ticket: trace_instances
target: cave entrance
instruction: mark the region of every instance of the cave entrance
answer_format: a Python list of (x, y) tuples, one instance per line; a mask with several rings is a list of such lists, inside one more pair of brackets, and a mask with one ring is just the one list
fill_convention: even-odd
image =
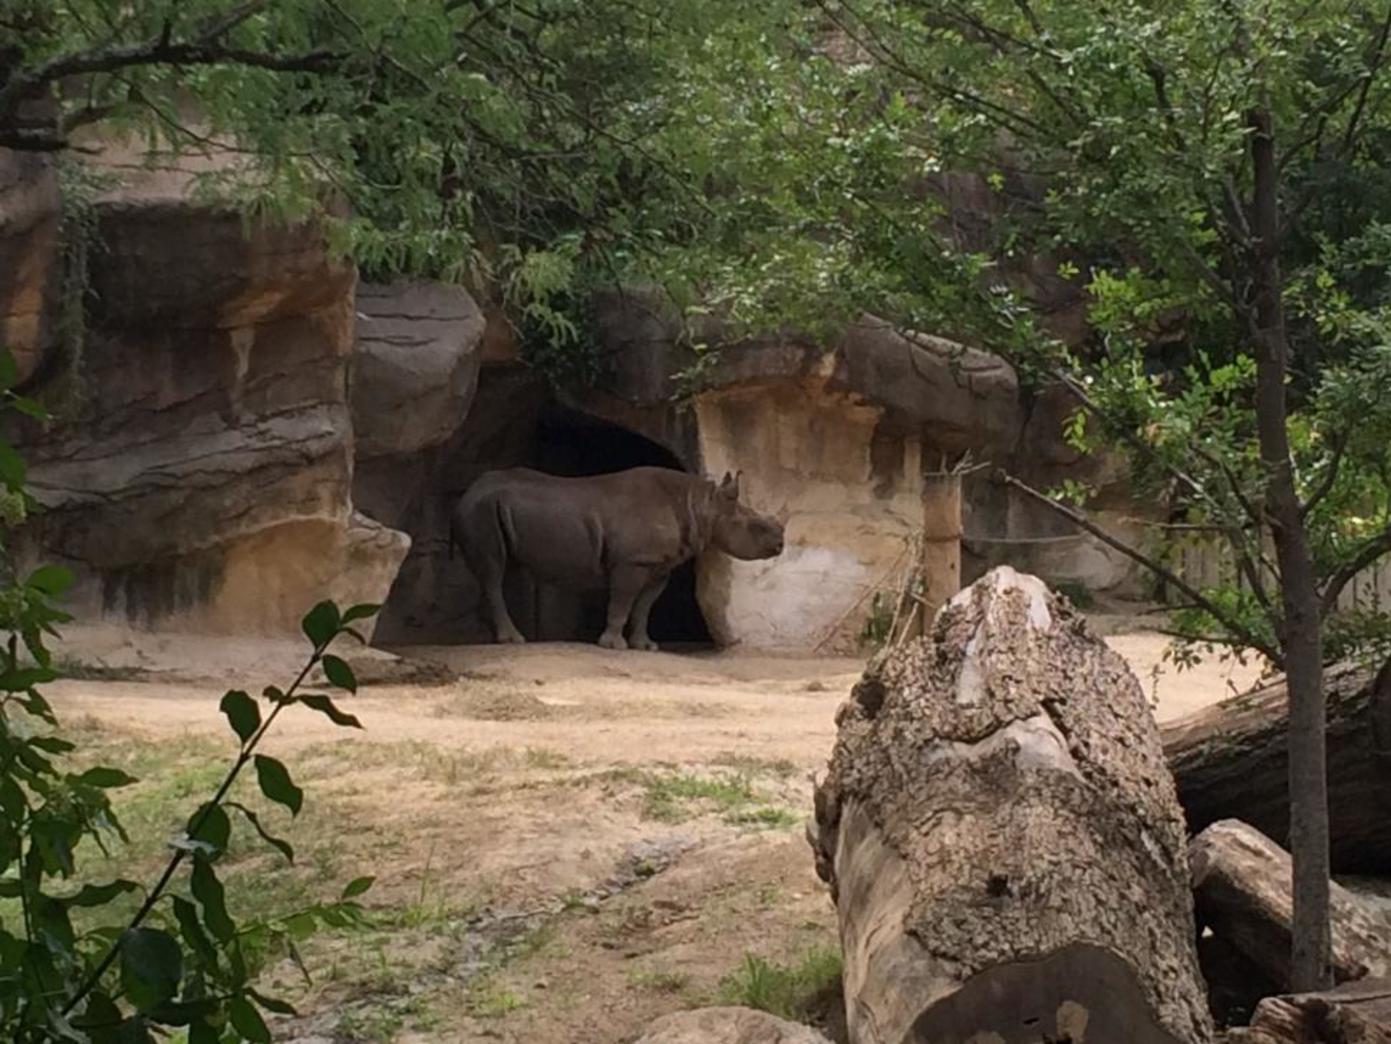
[[(537, 469), (550, 474), (578, 477), (614, 472), (640, 466), (654, 466), (686, 471), (677, 457), (659, 444), (629, 430), (562, 406), (554, 405), (543, 413), (538, 426)], [(697, 601), (695, 561), (690, 561), (677, 568), (651, 612), (648, 625), (651, 637), (663, 646), (710, 647), (714, 643)], [(546, 638), (593, 641), (605, 627), (606, 595), (601, 592), (579, 595), (545, 586), (537, 591), (532, 632)]]

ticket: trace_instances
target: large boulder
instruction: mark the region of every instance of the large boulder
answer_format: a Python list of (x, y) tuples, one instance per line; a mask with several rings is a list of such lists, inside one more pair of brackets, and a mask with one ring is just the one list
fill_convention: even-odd
[(829, 1044), (826, 1037), (804, 1025), (793, 1023), (754, 1009), (738, 1007), (716, 1007), (675, 1013), (655, 1021), (635, 1044)]
[(95, 202), (101, 247), (90, 256), (93, 294), (82, 355), (68, 362), (67, 389), (52, 423), (23, 425), (12, 433), (30, 464), (31, 489), (43, 509), (26, 530), (27, 554), (67, 562), (77, 571), (76, 609), (84, 615), (193, 628), (275, 630), (292, 627), (311, 604), (330, 592), (347, 601), (381, 601), (408, 546), (407, 539), (355, 516), (351, 505), (352, 435), (346, 391), (346, 365), (352, 348), (355, 269), (331, 254), (315, 226), (248, 222), (234, 210), (191, 199), (190, 182), (208, 163), (197, 161), (144, 169), (130, 153), (112, 146), (100, 161), (120, 179)]
[(364, 459), (400, 454), (412, 454), (445, 441), (462, 425), (477, 387), (485, 322), (484, 315), (470, 295), (459, 286), (435, 283), (405, 283), (385, 285), (363, 284), (358, 287), (356, 336), (351, 399), (357, 458)]

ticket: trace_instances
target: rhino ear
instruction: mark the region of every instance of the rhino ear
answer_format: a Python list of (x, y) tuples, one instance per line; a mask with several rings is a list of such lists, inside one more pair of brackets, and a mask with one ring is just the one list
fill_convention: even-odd
[(734, 498), (737, 499), (740, 493), (742, 476), (742, 470), (737, 470), (733, 477), (731, 485), (731, 491)]
[(727, 471), (719, 485), (718, 490), (721, 495), (728, 497), (732, 499), (737, 499), (738, 487), (738, 478)]

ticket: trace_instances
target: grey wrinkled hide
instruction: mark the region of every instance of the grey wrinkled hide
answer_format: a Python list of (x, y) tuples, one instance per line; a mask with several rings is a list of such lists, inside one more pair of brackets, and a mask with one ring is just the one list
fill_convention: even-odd
[(739, 503), (739, 477), (726, 474), (719, 486), (703, 478), (664, 468), (644, 467), (582, 479), (555, 477), (525, 468), (486, 472), (466, 491), (451, 516), (451, 540), (461, 548), (486, 597), (498, 642), (518, 643), (524, 640), (508, 613), (503, 594), (503, 578), (509, 560), (524, 566), (539, 580), (586, 589), (608, 588), (607, 626), (598, 643), (608, 648), (656, 649), (647, 630), (648, 614), (675, 568), (711, 547), (745, 560), (775, 557), (783, 548), (783, 526)]

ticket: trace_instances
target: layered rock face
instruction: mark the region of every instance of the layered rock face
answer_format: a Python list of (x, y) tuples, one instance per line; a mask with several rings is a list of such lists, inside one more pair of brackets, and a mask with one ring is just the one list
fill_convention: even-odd
[(29, 378), (58, 339), (57, 293), (60, 281), (60, 251), (61, 204), (57, 174), (47, 157), (19, 154), (0, 148), (0, 275), (0, 339), (14, 356), (21, 380)]
[(53, 400), (54, 420), (15, 431), (17, 446), (29, 461), (31, 490), (42, 509), (25, 531), (27, 554), (72, 565), (77, 575), (76, 610), (83, 616), (219, 631), (273, 631), (290, 628), (316, 599), (328, 596), (345, 602), (382, 600), (407, 549), (406, 538), (353, 511), (350, 492), (354, 454), (345, 375), (353, 343), (355, 270), (329, 255), (317, 230), (310, 226), (246, 225), (238, 214), (189, 199), (191, 168), (146, 171), (112, 149), (102, 159), (120, 181), (95, 202), (100, 234), (91, 255), (91, 292), (82, 354), (64, 374), (37, 373), (31, 394)]
[[(969, 450), (975, 459), (1004, 467), (1045, 489), (1065, 477), (1084, 478), (1110, 493), (1108, 522), (1121, 529), (1132, 514), (1115, 461), (1085, 459), (1065, 444), (1061, 429), (1076, 405), (1060, 388), (1025, 396), (1013, 368), (997, 356), (936, 337), (904, 333), (870, 315), (862, 316), (829, 345), (789, 334), (729, 345), (703, 361), (689, 344), (724, 340), (718, 324), (707, 319), (687, 330), (672, 305), (653, 289), (629, 288), (600, 294), (595, 301), (596, 336), (613, 372), (603, 387), (576, 395), (579, 406), (667, 447), (687, 468), (713, 474), (743, 469), (747, 495), (756, 509), (776, 515), (787, 525), (788, 550), (771, 562), (743, 563), (710, 554), (699, 565), (700, 604), (713, 635), (722, 643), (745, 642), (753, 646), (852, 649), (869, 607), (863, 598), (870, 589), (892, 585), (905, 566), (904, 545), (921, 524), (922, 475)], [(1005, 561), (1022, 563), (1051, 581), (1075, 580), (1094, 590), (1126, 589), (1135, 583), (1132, 563), (982, 476), (967, 482), (964, 508), (966, 581)], [(699, 380), (687, 411), (673, 406), (674, 375), (695, 365)]]

